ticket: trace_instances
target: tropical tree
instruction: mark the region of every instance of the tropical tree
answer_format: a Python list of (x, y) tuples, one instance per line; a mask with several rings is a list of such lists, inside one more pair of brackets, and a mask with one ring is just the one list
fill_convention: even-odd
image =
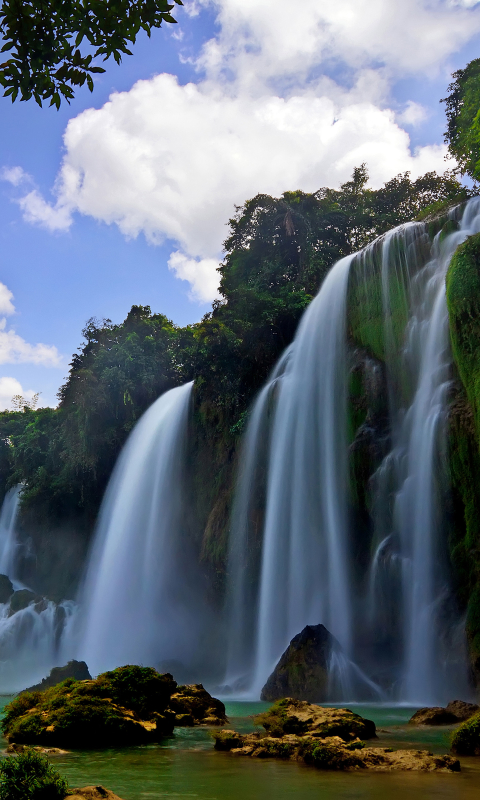
[(476, 181), (480, 179), (480, 58), (472, 61), (463, 69), (454, 72), (452, 76), (453, 80), (448, 88), (449, 93), (447, 97), (442, 100), (446, 105), (447, 127), (445, 138), (451, 156), (456, 159), (461, 173), (468, 175)]
[[(120, 64), (123, 55), (132, 55), (127, 45), (135, 43), (138, 33), (143, 29), (150, 38), (152, 28), (159, 28), (163, 22), (176, 23), (170, 12), (175, 6), (164, 0), (4, 0), (0, 8), (0, 35), (5, 39), (1, 52), (10, 56), (0, 66), (0, 84), (4, 89), (4, 96), (10, 96), (13, 103), (20, 94), (20, 100), (28, 100), (33, 97), (40, 106), (46, 100), (59, 109), (62, 97), (69, 102), (74, 96), (74, 88), (86, 84), (93, 91), (93, 74), (106, 71), (94, 61), (99, 56), (105, 61), (112, 57)], [(182, 0), (173, 0), (178, 5), (183, 5)]]

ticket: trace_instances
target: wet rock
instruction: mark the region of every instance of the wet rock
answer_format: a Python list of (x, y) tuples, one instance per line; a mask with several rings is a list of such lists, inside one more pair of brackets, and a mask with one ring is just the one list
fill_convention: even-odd
[(16, 744), (14, 743), (9, 745), (6, 749), (6, 753), (10, 754), (14, 754), (18, 755), (28, 750), (34, 750), (40, 754), (50, 756), (63, 755), (69, 752), (68, 751), (53, 747), (31, 746), (30, 745)]
[(446, 709), (442, 707), (428, 707), (417, 710), (409, 721), (409, 724), (416, 725), (428, 725), (432, 726), (443, 725), (449, 725), (454, 724), (458, 721), (455, 715), (446, 711)]
[(10, 580), (7, 575), (0, 574), (0, 603), (7, 603), (10, 599), (14, 592), (13, 584)]
[(194, 724), (217, 725), (223, 725), (228, 721), (225, 712), (225, 706), (221, 701), (213, 697), (204, 688), (202, 684), (178, 686), (170, 698), (169, 707), (176, 715), (176, 720), (175, 725), (181, 726)]
[(88, 786), (86, 787), (73, 789), (66, 799), (67, 800), (122, 800), (115, 794), (102, 786)]
[(26, 608), (34, 601), (39, 602), (42, 598), (37, 595), (33, 592), (27, 589), (22, 589), (14, 592), (10, 600), (10, 615)]
[(51, 687), (57, 685), (68, 678), (72, 678), (80, 681), (92, 679), (86, 663), (83, 661), (70, 660), (64, 667), (56, 667), (51, 670), (49, 676), (43, 679), (40, 683), (28, 688), (22, 691), (29, 692), (42, 692)]
[(327, 699), (328, 682), (328, 664), (333, 649), (341, 647), (323, 624), (312, 626), (307, 626), (292, 639), (287, 649), (283, 654), (273, 672), (269, 677), (261, 693), (261, 700), (273, 701), (287, 697), (314, 702), (322, 701)]
[(410, 724), (419, 725), (429, 725), (433, 726), (440, 725), (450, 725), (467, 720), (479, 711), (480, 711), (480, 706), (462, 701), (456, 700), (449, 703), (445, 708), (441, 707), (427, 707), (420, 709), (413, 715), (409, 721)]
[(457, 700), (456, 700), (449, 703), (446, 707), (446, 712), (453, 714), (457, 720), (462, 722), (467, 720), (480, 711), (480, 707), (479, 705)]
[(212, 735), (215, 741), (215, 749), (257, 758), (277, 758), (301, 761), (323, 770), (352, 770), (365, 769), (377, 771), (436, 771), (453, 772), (461, 770), (459, 760), (447, 755), (437, 757), (428, 751), (398, 750), (382, 747), (368, 747), (358, 734), (363, 731), (363, 738), (375, 736), (375, 724), (346, 709), (335, 709), (323, 708), (287, 698), (277, 703), (267, 713), (256, 716), (256, 722), (262, 724), (266, 733), (241, 734), (231, 730), (215, 731)]
[(366, 739), (376, 738), (376, 727), (374, 722), (364, 718), (346, 708), (327, 708), (290, 698), (285, 698), (275, 703), (268, 711), (254, 717), (255, 724), (263, 727), (269, 736), (281, 737), (287, 734), (310, 735), (317, 738), (322, 738), (330, 736), (338, 736), (347, 741), (360, 737)]

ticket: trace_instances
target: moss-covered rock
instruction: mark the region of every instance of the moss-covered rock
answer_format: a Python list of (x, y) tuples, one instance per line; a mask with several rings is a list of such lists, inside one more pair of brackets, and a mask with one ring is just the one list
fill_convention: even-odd
[(22, 693), (7, 706), (5, 716), (2, 722), (2, 730), (10, 742), (71, 748), (80, 747), (102, 747), (141, 743), (155, 740), (173, 732), (175, 716), (167, 707), (176, 684), (170, 674), (161, 675), (153, 669), (134, 666), (126, 666), (101, 675), (95, 680), (79, 681), (71, 678), (43, 692)]
[(339, 644), (324, 626), (320, 624), (313, 626), (307, 626), (293, 638), (261, 691), (261, 700), (273, 701), (287, 697), (314, 702), (326, 700), (328, 691), (328, 664), (333, 648), (339, 648)]
[(452, 751), (460, 755), (480, 755), (480, 713), (478, 713), (460, 725), (453, 735), (452, 740)]
[(255, 724), (263, 727), (270, 737), (281, 737), (287, 734), (293, 734), (302, 735), (307, 733), (313, 736), (320, 738), (331, 736), (340, 736), (345, 742), (356, 738), (369, 739), (377, 737), (375, 723), (358, 715), (347, 709), (327, 708), (291, 698), (285, 698), (278, 701), (267, 711), (254, 717)]
[(178, 686), (176, 690), (172, 695), (169, 701), (169, 708), (175, 712), (175, 726), (189, 726), (197, 724), (212, 725), (223, 725), (228, 721), (225, 712), (225, 706), (221, 701), (211, 696), (204, 688), (202, 684), (190, 685)]

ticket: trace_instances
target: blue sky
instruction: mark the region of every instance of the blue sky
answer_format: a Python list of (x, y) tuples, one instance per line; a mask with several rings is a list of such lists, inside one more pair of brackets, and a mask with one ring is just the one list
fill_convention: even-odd
[(314, 190), (321, 185), (338, 185), (358, 162), (368, 161), (373, 185), (379, 185), (399, 171), (410, 169), (415, 177), (429, 169), (445, 170), (443, 139), (444, 115), (438, 100), (445, 94), (451, 71), (480, 55), (480, 5), (472, 0), (338, 0), (333, 9), (329, 0), (306, 0), (292, 18), (285, 0), (196, 0), (175, 13), (180, 23), (141, 37), (120, 67), (112, 63), (97, 81), (93, 94), (81, 89), (70, 106), (64, 104), (60, 111), (2, 99), (2, 124), (0, 128), (0, 209), (0, 317), (6, 316), (0, 331), (0, 407), (5, 407), (20, 385), (25, 394), (40, 390), (42, 404), (56, 404), (55, 394), (67, 373), (71, 354), (80, 345), (82, 325), (92, 316), (122, 321), (132, 304), (147, 304), (181, 324), (199, 320), (215, 296), (216, 272), (227, 222), (235, 207), (259, 191), (277, 194), (288, 189)]

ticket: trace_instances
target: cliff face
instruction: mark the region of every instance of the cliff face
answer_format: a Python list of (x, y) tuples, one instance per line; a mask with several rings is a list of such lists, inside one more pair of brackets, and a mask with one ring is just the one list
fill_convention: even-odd
[(449, 444), (450, 466), (454, 505), (450, 542), (450, 549), (458, 595), (467, 611), (467, 629), (473, 669), (477, 682), (480, 682), (480, 430), (480, 234), (471, 237), (457, 249), (449, 268), (446, 283), (452, 350), (457, 372), (452, 395)]

